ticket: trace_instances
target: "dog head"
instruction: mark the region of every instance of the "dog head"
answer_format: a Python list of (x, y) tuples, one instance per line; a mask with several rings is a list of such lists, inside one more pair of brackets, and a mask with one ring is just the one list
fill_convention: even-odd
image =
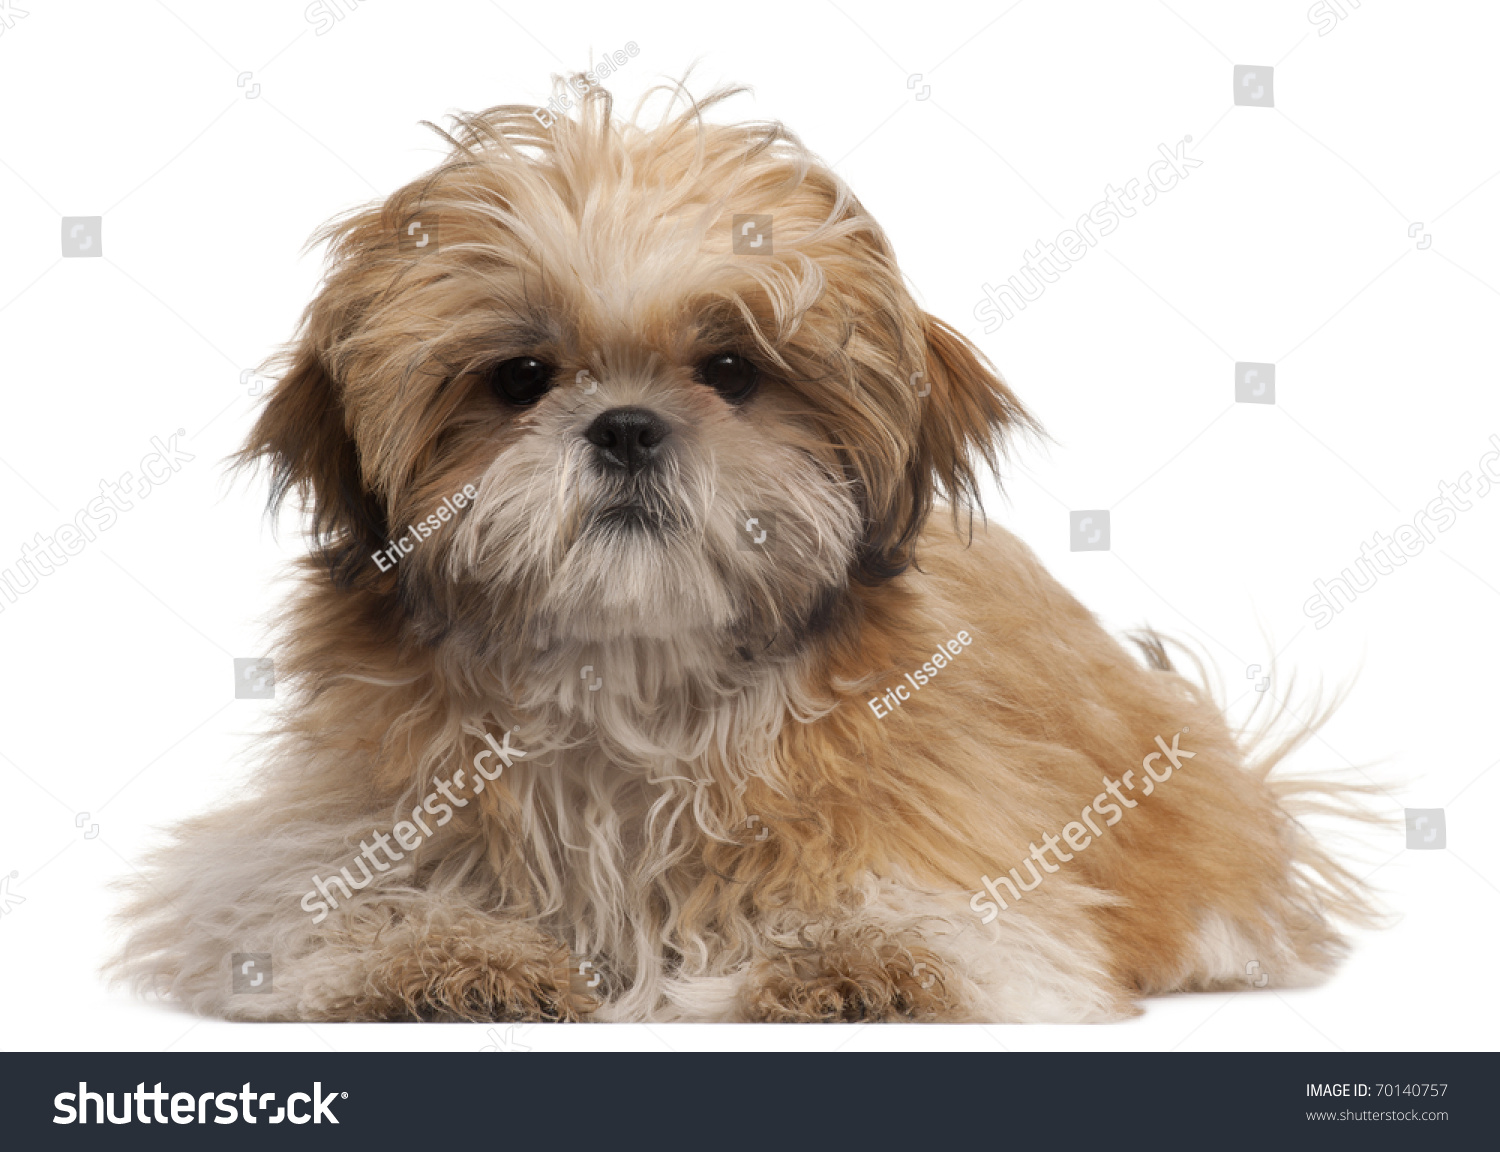
[(707, 125), (700, 113), (734, 91), (726, 90), (650, 128), (615, 119), (605, 91), (585, 86), (572, 116), (552, 120), (524, 107), (501, 107), (455, 121), (448, 160), (381, 203), (325, 227), (332, 263), (244, 455), (272, 460), (274, 501), (298, 490), (311, 507), (319, 549), (336, 583), (389, 593), (429, 643), (458, 632), (546, 646), (644, 637), (709, 636), (742, 653), (805, 634), (836, 612), (852, 582), (879, 584), (906, 569), (936, 498), (963, 510), (977, 499), (976, 459), (993, 465), (998, 433), (1029, 418), (974, 347), (910, 298), (886, 236), (845, 185), (778, 124)]

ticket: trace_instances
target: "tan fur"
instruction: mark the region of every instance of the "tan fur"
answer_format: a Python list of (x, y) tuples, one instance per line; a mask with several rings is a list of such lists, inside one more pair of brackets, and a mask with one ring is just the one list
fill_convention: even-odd
[[(1159, 639), (1134, 659), (1007, 533), (971, 513), (1002, 434), (1032, 424), (978, 350), (911, 300), (886, 237), (844, 185), (779, 125), (709, 126), (700, 113), (728, 92), (648, 128), (617, 120), (597, 88), (548, 129), (524, 108), (498, 108), (456, 123), (450, 160), (383, 203), (328, 226), (332, 266), (244, 454), (272, 465), (274, 500), (297, 492), (310, 508), (316, 546), (284, 624), (277, 680), (292, 689), (250, 798), (183, 826), (136, 889), (118, 973), (200, 1011), (250, 1019), (1100, 1020), (1131, 1013), (1136, 996), (1235, 985), (1253, 960), (1276, 983), (1299, 983), (1330, 970), (1344, 947), (1333, 921), (1364, 914), (1361, 892), (1295, 822), (1296, 803), (1338, 790), (1268, 778), (1283, 749), (1253, 766), (1206, 691), (1174, 671)], [(1088, 848), (988, 923), (970, 896), (1070, 821), (1114, 778), (1180, 732), (1195, 757)], [(521, 756), (422, 844), (315, 923), (303, 902), (315, 876), (329, 877), (508, 729)], [(581, 431), (602, 411), (647, 406), (671, 427), (660, 462), (638, 481), (602, 474)], [(494, 364), (527, 354), (557, 365), (557, 386), (533, 407), (506, 406), (486, 383)], [(883, 719), (866, 702), (963, 629), (973, 641), (926, 689)], [(696, 362), (726, 348), (758, 361), (765, 379), (752, 400), (734, 406), (693, 377)], [(474, 504), (384, 573), (370, 554), (468, 484)], [(230, 954), (272, 952), (273, 993), (231, 995)], [(742, 212), (774, 216), (774, 255), (735, 255), (730, 220)], [(435, 251), (402, 251), (408, 221), (441, 219)], [(740, 546), (746, 510), (775, 523), (768, 551)], [(601, 513), (630, 508), (644, 527), (615, 529)]]

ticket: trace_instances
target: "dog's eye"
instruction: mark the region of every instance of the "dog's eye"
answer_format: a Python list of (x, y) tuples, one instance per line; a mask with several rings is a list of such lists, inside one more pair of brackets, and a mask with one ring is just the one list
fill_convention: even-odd
[(497, 394), (509, 403), (522, 406), (536, 403), (550, 388), (555, 372), (554, 366), (533, 357), (524, 356), (510, 359), (501, 363), (491, 372), (491, 384)]
[(726, 401), (737, 403), (746, 399), (754, 392), (759, 380), (759, 369), (752, 361), (736, 353), (724, 352), (710, 355), (698, 366), (698, 376), (703, 383), (716, 390)]

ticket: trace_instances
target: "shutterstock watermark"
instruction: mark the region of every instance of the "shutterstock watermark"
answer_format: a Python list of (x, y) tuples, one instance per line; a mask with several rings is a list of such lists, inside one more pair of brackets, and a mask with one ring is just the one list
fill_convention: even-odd
[(1491, 434), (1489, 442), (1493, 448), (1478, 461), (1479, 477), (1468, 470), (1461, 474), (1457, 485), (1445, 480), (1439, 483), (1440, 494), (1429, 502), (1411, 520), (1396, 527), (1391, 535), (1377, 531), (1368, 542), (1361, 543), (1361, 555), (1350, 568), (1344, 568), (1339, 576), (1314, 581), (1315, 594), (1303, 604), (1304, 614), (1317, 621), (1316, 628), (1322, 629), (1361, 594), (1370, 590), (1382, 575), (1387, 575), (1435, 541), (1437, 532), (1445, 532), (1457, 522), (1458, 514), (1474, 507), (1468, 496), (1481, 499), (1490, 492), (1495, 481), (1500, 481), (1500, 434)]
[(196, 458), (177, 444), (186, 433), (180, 429), (164, 441), (159, 437), (152, 437), (151, 444), (154, 450), (142, 459), (136, 473), (125, 472), (115, 482), (99, 481), (100, 496), (93, 499), (68, 522), (57, 527), (51, 535), (38, 532), (30, 543), (22, 545), (20, 556), (9, 569), (0, 570), (0, 611), (37, 586), (43, 577), (50, 575), (116, 523), (121, 515)]
[(1360, 0), (1317, 0), (1308, 10), (1306, 14), (1308, 21), (1318, 26), (1318, 34), (1320, 38), (1331, 33), (1340, 22), (1350, 16), (1353, 10), (1358, 10), (1361, 5)]
[(981, 286), (985, 297), (974, 306), (973, 315), (985, 325), (984, 332), (992, 333), (1042, 295), (1046, 289), (1122, 223), (1184, 180), (1192, 169), (1201, 166), (1202, 161), (1188, 155), (1186, 146), (1193, 141), (1190, 135), (1173, 146), (1159, 145), (1160, 158), (1147, 167), (1145, 179), (1130, 179), (1122, 190), (1108, 183), (1104, 197), (1078, 218), (1073, 228), (1063, 229), (1050, 243), (1041, 239), (1023, 254), (1025, 266), (997, 287), (986, 282)]
[(315, 0), (304, 9), (305, 19), (316, 27), (315, 35), (321, 36), (330, 31), (349, 14), (356, 10), (364, 0)]
[(13, 28), (19, 20), (26, 18), (30, 13), (11, 0), (11, 2), (0, 2), (0, 35)]
[[(314, 924), (321, 923), (340, 904), (330, 889), (336, 885), (346, 900), (372, 882), (376, 874), (387, 872), (409, 852), (414, 852), (435, 832), (424, 819), (424, 813), (434, 817), (434, 824), (440, 828), (452, 820), (455, 807), (466, 807), (471, 800), (455, 795), (454, 788), (465, 789), (466, 769), (459, 769), (452, 778), (435, 781), (434, 790), (412, 809), (411, 819), (397, 821), (389, 834), (377, 831), (372, 833), (373, 844), (360, 841), (360, 853), (353, 859), (363, 877), (357, 881), (347, 865), (338, 874), (325, 878), (315, 874), (312, 879), (312, 887), (300, 901), (302, 909), (312, 915)], [(473, 775), (468, 786), (475, 796), (482, 793), (486, 783), (498, 779), (514, 759), (525, 758), (526, 752), (510, 745), (512, 729), (505, 733), (503, 742), (497, 742), (490, 734), (465, 728), (474, 734), (483, 736), (486, 746), (472, 758)], [(391, 844), (392, 838), (406, 851), (396, 851)], [(386, 863), (379, 859), (379, 853), (384, 853)]]
[[(1133, 792), (1136, 784), (1135, 774), (1133, 769), (1124, 773), (1120, 780), (1103, 778), (1104, 790), (1082, 809), (1078, 820), (1067, 822), (1060, 835), (1044, 834), (1042, 848), (1030, 843), (1030, 854), (1021, 861), (1031, 878), (1029, 885), (1022, 879), (1019, 865), (996, 879), (981, 877), (983, 889), (972, 894), (969, 908), (987, 925), (1004, 910), (1040, 885), (1046, 874), (1055, 873), (1104, 833), (1092, 817), (1103, 815), (1105, 827), (1113, 826), (1123, 818), (1124, 811), (1138, 806), (1139, 801), (1128, 798), (1124, 792)], [(1196, 753), (1178, 747), (1180, 737), (1187, 729), (1173, 736), (1170, 746), (1160, 735), (1154, 738), (1159, 750), (1148, 754), (1141, 762), (1144, 773), (1142, 796), (1149, 797), (1158, 785), (1170, 779), (1174, 770), (1183, 768), (1183, 761), (1194, 758)], [(1169, 766), (1159, 774), (1153, 765), (1164, 758)], [(1053, 853), (1056, 863), (1047, 861), (1047, 852)], [(1071, 851), (1065, 853), (1060, 845), (1065, 841)], [(1009, 895), (1009, 901), (1001, 892), (1002, 886)]]

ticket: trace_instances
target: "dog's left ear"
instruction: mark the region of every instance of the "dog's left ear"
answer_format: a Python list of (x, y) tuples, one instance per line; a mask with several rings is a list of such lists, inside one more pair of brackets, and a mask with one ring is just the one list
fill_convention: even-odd
[(384, 507), (364, 482), (357, 447), (346, 426), (340, 387), (323, 359), (324, 329), (328, 323), (317, 303), (310, 309), (298, 345), (284, 358), (287, 368), (267, 400), (245, 448), (236, 457), (242, 467), (263, 459), (270, 463), (271, 483), (270, 509), (274, 511), (295, 491), (311, 514), (311, 532), (316, 551), (337, 585), (351, 587), (369, 570), (368, 556), (385, 545), (388, 532)]
[(922, 363), (905, 382), (913, 391), (918, 407), (917, 435), (907, 466), (904, 507), (893, 507), (877, 537), (869, 540), (859, 568), (866, 579), (876, 581), (894, 576), (912, 564), (917, 539), (938, 497), (951, 505), (957, 527), (965, 513), (980, 505), (979, 468), (997, 469), (1004, 437), (1017, 431), (1039, 431), (1039, 427), (1006, 385), (981, 351), (945, 322), (923, 311), (921, 315)]

